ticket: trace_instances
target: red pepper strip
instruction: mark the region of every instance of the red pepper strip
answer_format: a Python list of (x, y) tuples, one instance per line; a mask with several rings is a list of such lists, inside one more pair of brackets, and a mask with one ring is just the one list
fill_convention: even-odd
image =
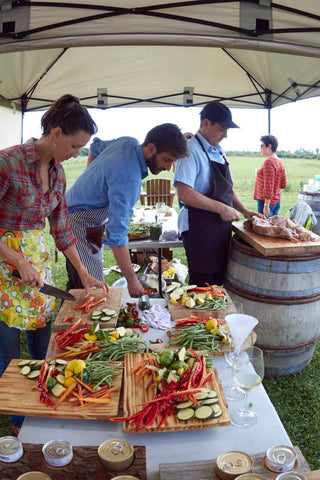
[(196, 366), (193, 372), (193, 373), (191, 381), (191, 386), (194, 387), (198, 387), (199, 385), (199, 383), (202, 377), (203, 367), (202, 360), (200, 359), (196, 364)]
[(201, 359), (202, 361), (202, 374), (198, 385), (200, 388), (203, 384), (207, 374), (206, 371), (206, 361), (204, 356), (203, 355)]
[(201, 406), (197, 399), (193, 396), (195, 395), (189, 394), (188, 395), (189, 400), (193, 402), (196, 406), (200, 407)]
[(64, 332), (57, 332), (57, 334), (55, 336), (55, 342), (56, 340), (57, 339), (62, 340), (63, 338), (67, 336), (75, 330), (81, 325), (82, 321), (80, 318), (78, 321), (67, 330)]
[(194, 287), (196, 288), (189, 289), (187, 290), (188, 294), (190, 292), (196, 292), (194, 293), (200, 292), (198, 293), (205, 292), (210, 292), (211, 288), (212, 287)]
[(188, 352), (197, 359), (198, 362), (202, 360), (201, 359), (197, 352), (189, 348), (188, 347)]
[(73, 317), (65, 317), (63, 320), (64, 323), (68, 322), (72, 323), (74, 319)]
[(103, 298), (97, 299), (98, 300), (92, 302), (85, 307), (84, 310), (85, 313), (88, 313), (93, 307), (105, 302), (106, 301), (106, 297), (101, 297)]
[(95, 300), (95, 297), (94, 296), (90, 296), (83, 304), (75, 306), (74, 309), (75, 310), (79, 310), (84, 308), (93, 301)]
[(211, 373), (209, 373), (205, 378), (201, 386), (205, 385), (212, 377), (214, 375)]
[(157, 402), (155, 405), (154, 403), (151, 409), (149, 418), (145, 423), (143, 428), (145, 429), (146, 428), (154, 422), (159, 412), (159, 405)]
[(160, 422), (157, 426), (157, 429), (159, 429), (163, 424), (168, 417), (169, 416), (170, 416), (173, 410), (173, 404), (167, 406), (162, 415), (162, 418)]

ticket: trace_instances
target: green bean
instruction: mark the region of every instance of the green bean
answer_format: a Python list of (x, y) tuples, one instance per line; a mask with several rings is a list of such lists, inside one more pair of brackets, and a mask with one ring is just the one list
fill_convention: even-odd
[(208, 352), (212, 352), (218, 350), (221, 344), (220, 337), (212, 334), (206, 330), (205, 325), (197, 324), (197, 325), (181, 327), (176, 329), (171, 332), (171, 338), (169, 342), (170, 345), (178, 345), (183, 346), (197, 350), (203, 350)]
[(99, 342), (99, 347), (101, 351), (88, 355), (87, 360), (123, 360), (126, 353), (137, 353), (141, 352), (141, 346), (148, 351), (148, 346), (146, 342), (140, 337), (124, 337), (112, 342), (113, 341), (105, 342)]
[(94, 385), (94, 389), (96, 389), (100, 386), (107, 385), (110, 387), (112, 386), (112, 377), (120, 374), (121, 366), (117, 365), (111, 365), (105, 362), (97, 361), (90, 361), (86, 363), (86, 370), (89, 374), (90, 380)]

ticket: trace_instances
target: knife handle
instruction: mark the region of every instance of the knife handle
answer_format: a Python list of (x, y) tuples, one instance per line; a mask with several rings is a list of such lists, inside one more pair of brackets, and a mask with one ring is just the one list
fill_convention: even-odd
[(21, 279), (21, 276), (17, 270), (13, 270), (12, 275), (13, 276)]

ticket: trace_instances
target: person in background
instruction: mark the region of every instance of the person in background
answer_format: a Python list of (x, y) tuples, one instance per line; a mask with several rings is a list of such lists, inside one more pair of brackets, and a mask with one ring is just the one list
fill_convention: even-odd
[(286, 175), (284, 166), (281, 160), (277, 157), (276, 153), (278, 145), (277, 139), (272, 135), (266, 135), (261, 137), (261, 151), (263, 156), (268, 157), (263, 164), (257, 171), (253, 198), (257, 201), (257, 208), (259, 213), (263, 213), (267, 218), (278, 214), (280, 207), (280, 189), (284, 189), (286, 186)]
[[(52, 284), (51, 257), (44, 230), (48, 218), (51, 233), (57, 248), (63, 252), (77, 271), (87, 292), (91, 286), (101, 287), (107, 293), (108, 285), (90, 276), (81, 262), (75, 245), (77, 241), (71, 230), (64, 196), (66, 187), (65, 173), (60, 163), (78, 155), (78, 151), (89, 141), (91, 135), (96, 132), (96, 126), (85, 107), (81, 106), (77, 98), (70, 95), (64, 95), (56, 101), (42, 117), (41, 124), (43, 133), (39, 139), (31, 138), (24, 144), (11, 147), (0, 151), (0, 274), (0, 376), (13, 358), (20, 358), (20, 331), (26, 330), (27, 345), (32, 359), (44, 359), (51, 334), (51, 322), (55, 316), (55, 304), (54, 297), (40, 293), (39, 289), (46, 283)], [(20, 427), (24, 417), (13, 416), (12, 419), (14, 427)], [(18, 271), (21, 279), (16, 278), (13, 274), (14, 269)]]
[[(103, 252), (103, 244), (109, 245), (117, 263), (127, 281), (129, 293), (133, 297), (139, 297), (144, 294), (144, 289), (133, 270), (128, 247), (128, 239), (129, 223), (133, 212), (133, 208), (139, 198), (141, 189), (141, 182), (148, 174), (148, 167), (152, 174), (156, 175), (165, 170), (169, 171), (176, 160), (187, 155), (186, 139), (177, 126), (169, 122), (155, 127), (148, 132), (142, 146), (135, 138), (127, 137), (106, 141), (95, 138), (91, 146), (87, 167), (66, 194), (66, 198), (69, 211), (72, 230), (78, 241), (77, 248), (81, 259), (91, 274), (103, 280), (102, 256)], [(81, 279), (67, 258), (66, 262), (69, 279), (68, 288), (81, 288)]]
[(251, 218), (255, 213), (248, 210), (235, 193), (228, 163), (224, 152), (219, 144), (227, 135), (229, 128), (239, 128), (233, 121), (229, 108), (218, 101), (207, 103), (200, 113), (200, 127), (198, 133), (188, 141), (189, 156), (176, 162), (174, 182), (180, 204), (180, 210), (178, 218), (178, 228), (184, 244), (189, 268), (189, 283), (202, 286), (206, 283), (222, 285), (226, 269), (229, 243), (231, 237), (232, 221), (241, 219), (238, 210), (247, 218)]

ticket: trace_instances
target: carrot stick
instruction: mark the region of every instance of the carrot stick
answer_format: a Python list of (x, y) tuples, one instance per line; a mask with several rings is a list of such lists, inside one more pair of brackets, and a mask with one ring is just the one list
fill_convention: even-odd
[(146, 389), (149, 388), (150, 385), (154, 383), (153, 380), (153, 376), (150, 376), (145, 386)]
[(68, 395), (72, 392), (77, 385), (77, 383), (72, 383), (58, 400), (57, 404), (58, 403), (60, 403), (65, 399), (66, 399)]
[(75, 377), (74, 378), (76, 381), (77, 382), (82, 386), (89, 391), (93, 393), (94, 391), (90, 386), (80, 380), (79, 378)]
[(134, 365), (130, 371), (131, 376), (135, 372), (140, 369), (140, 367), (145, 365), (147, 362), (147, 361), (143, 359), (141, 360)]
[(96, 398), (88, 397), (83, 399), (84, 403), (89, 403), (106, 404), (110, 402), (110, 399), (108, 398)]

